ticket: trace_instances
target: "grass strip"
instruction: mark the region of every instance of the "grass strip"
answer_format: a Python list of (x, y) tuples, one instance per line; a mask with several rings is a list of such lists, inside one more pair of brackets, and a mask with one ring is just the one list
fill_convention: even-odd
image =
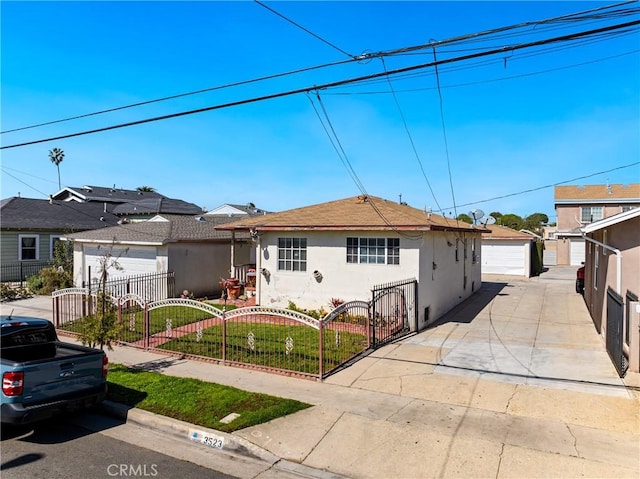
[[(187, 422), (192, 424), (225, 432), (231, 432), (266, 422), (307, 408), (312, 405), (295, 400), (246, 391), (231, 387), (190, 378), (176, 377), (110, 363), (108, 378), (108, 400)], [(238, 418), (227, 424), (219, 421), (231, 413), (241, 414)]]

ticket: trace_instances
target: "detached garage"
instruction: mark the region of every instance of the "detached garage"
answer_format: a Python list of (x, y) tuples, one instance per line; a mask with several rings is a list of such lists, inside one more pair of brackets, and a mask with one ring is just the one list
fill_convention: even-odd
[(96, 279), (100, 276), (101, 267), (100, 263), (106, 251), (110, 251), (114, 260), (117, 260), (119, 268), (112, 267), (108, 271), (110, 279), (122, 277), (154, 273), (167, 270), (166, 250), (166, 246), (158, 245), (127, 247), (111, 245), (106, 246), (87, 244), (82, 244), (82, 255), (77, 258), (84, 263), (84, 270), (91, 279)]
[(530, 234), (514, 230), (510, 228), (493, 224), (485, 226), (491, 233), (482, 233), (482, 240), (481, 254), (482, 262), (482, 273), (531, 277), (532, 273), (531, 257), (536, 237)]

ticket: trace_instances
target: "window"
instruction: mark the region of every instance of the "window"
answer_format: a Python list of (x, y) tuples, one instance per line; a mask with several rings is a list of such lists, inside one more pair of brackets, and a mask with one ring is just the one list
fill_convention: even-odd
[(19, 235), (19, 261), (32, 260), (39, 260), (39, 235)]
[(347, 263), (391, 264), (399, 264), (400, 256), (400, 251), (399, 238), (363, 238), (347, 237)]
[(637, 207), (638, 206), (630, 205), (625, 205), (621, 206), (621, 212), (626, 212), (631, 210)]
[(49, 258), (52, 259), (54, 258), (54, 255), (56, 244), (60, 242), (60, 236), (51, 236), (50, 239), (50, 245)]
[(307, 238), (278, 238), (278, 270), (291, 271), (306, 271), (307, 267)]
[(596, 207), (581, 207), (581, 221), (584, 223), (588, 223), (593, 222), (599, 220), (603, 218), (603, 206), (598, 206)]

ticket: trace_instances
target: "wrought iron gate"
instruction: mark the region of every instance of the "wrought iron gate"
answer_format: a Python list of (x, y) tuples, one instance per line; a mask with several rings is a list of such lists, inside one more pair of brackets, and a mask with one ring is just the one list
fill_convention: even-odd
[(607, 315), (606, 340), (606, 345), (607, 351), (620, 377), (624, 377), (628, 368), (628, 361), (623, 350), (623, 318), (624, 312), (623, 303), (623, 298), (609, 286), (607, 293), (606, 311)]
[(417, 280), (410, 279), (374, 286), (372, 290), (372, 300), (370, 304), (371, 312), (371, 326), (372, 330), (371, 347), (376, 348), (406, 335), (413, 331), (417, 331), (418, 318), (417, 299)]

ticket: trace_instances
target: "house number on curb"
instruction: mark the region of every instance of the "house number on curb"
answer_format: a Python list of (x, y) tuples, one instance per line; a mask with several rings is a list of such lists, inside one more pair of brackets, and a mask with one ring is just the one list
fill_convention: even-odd
[(224, 449), (224, 437), (213, 434), (206, 432), (195, 430), (190, 430), (189, 434), (189, 438), (194, 442), (198, 442), (207, 446), (220, 449)]

